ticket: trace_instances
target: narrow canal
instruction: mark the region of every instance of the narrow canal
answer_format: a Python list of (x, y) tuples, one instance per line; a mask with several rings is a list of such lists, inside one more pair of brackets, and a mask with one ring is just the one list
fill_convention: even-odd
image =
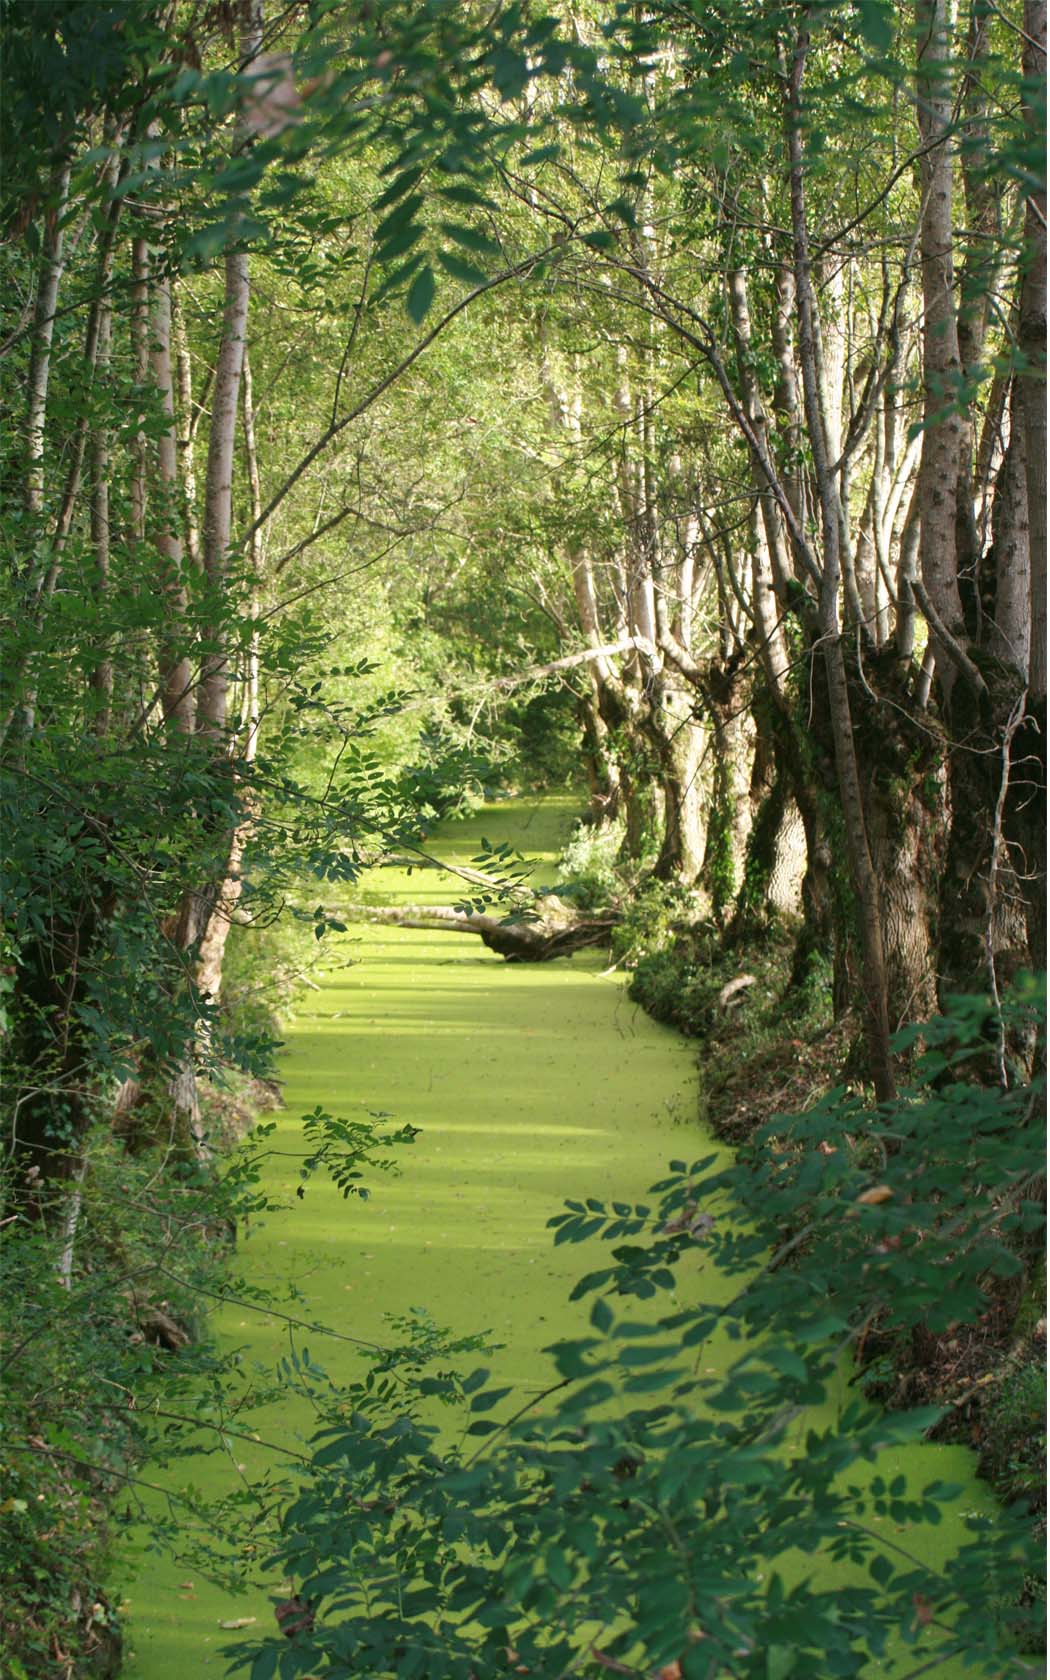
[[(286, 1103), (275, 1144), (301, 1151), (300, 1117), (318, 1106), (349, 1119), (377, 1110), (422, 1129), (412, 1149), (400, 1151), (401, 1177), (373, 1177), (372, 1199), (344, 1201), (337, 1188), (318, 1179), (298, 1202), (294, 1162), (274, 1160), (267, 1187), (290, 1203), (248, 1238), (239, 1258), (256, 1284), (282, 1295), (293, 1282), (298, 1296), (285, 1310), (369, 1341), (391, 1340), (387, 1317), (424, 1307), (439, 1325), (488, 1332), (504, 1347), (487, 1362), (505, 1383), (539, 1389), (543, 1347), (574, 1329), (580, 1314), (567, 1298), (582, 1265), (578, 1249), (553, 1247), (545, 1223), (567, 1196), (637, 1197), (684, 1144), (681, 1127), (695, 1122), (694, 1048), (634, 1007), (598, 952), (540, 965), (507, 965), (473, 937), (361, 924), (333, 941), (320, 989), (300, 998), (280, 1067)], [(255, 1617), (247, 1632), (268, 1624), (280, 1586), (235, 1599), (164, 1555), (145, 1553), (129, 1588), (131, 1680), (178, 1680), (224, 1669), (217, 1650), (237, 1636), (219, 1624)], [(492, 807), (450, 828), (434, 849), (451, 862), (469, 863), (482, 839), (508, 841), (537, 861), (536, 880), (553, 882), (555, 859), (573, 823), (575, 802), (550, 798)], [(220, 1340), (243, 1348), (246, 1376), (254, 1362), (271, 1372), (290, 1347), (284, 1323), (233, 1307), (216, 1316)], [(236, 1459), (217, 1450), (182, 1468), (178, 1478), (217, 1492), (266, 1473), (273, 1462), (250, 1443), (238, 1442)], [(454, 903), (463, 889), (449, 876), (419, 872), (373, 876), (368, 891), (384, 901)], [(362, 1362), (349, 1344), (307, 1336), (298, 1338), (335, 1378), (359, 1376)], [(264, 1413), (259, 1432), (297, 1446), (311, 1419), (297, 1401)]]
[[(638, 1011), (597, 952), (540, 965), (507, 965), (472, 937), (360, 924), (332, 941), (320, 990), (305, 993), (289, 1025), (281, 1067), (286, 1102), (274, 1143), (292, 1154), (272, 1160), (266, 1187), (288, 1205), (265, 1219), (242, 1245), (238, 1263), (255, 1284), (273, 1290), (292, 1315), (371, 1342), (392, 1340), (388, 1319), (425, 1307), (440, 1326), (489, 1333), (503, 1347), (485, 1362), (524, 1397), (544, 1386), (544, 1346), (580, 1330), (582, 1310), (567, 1298), (586, 1261), (572, 1244), (554, 1249), (545, 1223), (568, 1195), (636, 1200), (672, 1156), (701, 1154), (709, 1144), (696, 1125), (695, 1047)], [(221, 1648), (270, 1627), (281, 1582), (261, 1580), (251, 1592), (234, 1595), (166, 1552), (139, 1550), (127, 1594), (127, 1680), (182, 1680), (225, 1671)], [(402, 1176), (373, 1177), (372, 1199), (345, 1201), (335, 1186), (317, 1180), (301, 1202), (295, 1195), (301, 1117), (318, 1106), (349, 1119), (376, 1111), (421, 1129), (413, 1149), (400, 1152)], [(509, 842), (537, 860), (536, 881), (554, 882), (556, 857), (573, 823), (573, 802), (549, 797), (493, 807), (447, 829), (434, 849), (451, 862), (470, 862), (482, 838)], [(275, 1455), (241, 1439), (182, 1465), (172, 1479), (217, 1494), (255, 1486), (263, 1495)], [(242, 1349), (246, 1388), (255, 1370), (271, 1375), (290, 1346), (288, 1325), (272, 1315), (227, 1305), (214, 1321), (222, 1345)], [(961, 1541), (961, 1511), (987, 1504), (969, 1455), (959, 1449), (922, 1448), (921, 1480), (941, 1476), (964, 1484), (964, 1493), (943, 1524), (922, 1534), (923, 1553), (932, 1564)], [(453, 903), (461, 894), (451, 877), (416, 871), (410, 876), (385, 872), (367, 882), (370, 895), (383, 901)], [(251, 1425), (267, 1438), (297, 1449), (309, 1433), (311, 1413), (289, 1396), (268, 1407)], [(362, 1363), (350, 1342), (297, 1335), (335, 1380), (359, 1377)]]

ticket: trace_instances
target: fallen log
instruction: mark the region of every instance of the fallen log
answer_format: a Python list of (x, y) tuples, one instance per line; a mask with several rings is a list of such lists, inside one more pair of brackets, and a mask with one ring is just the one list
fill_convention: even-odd
[(478, 912), (462, 912), (446, 906), (410, 905), (397, 907), (356, 905), (333, 907), (332, 913), (349, 920), (382, 923), (428, 931), (442, 931), (479, 936), (485, 945), (509, 961), (545, 961), (572, 954), (576, 950), (606, 945), (619, 917), (611, 911), (580, 917), (552, 895), (540, 901), (528, 914), (504, 920)]

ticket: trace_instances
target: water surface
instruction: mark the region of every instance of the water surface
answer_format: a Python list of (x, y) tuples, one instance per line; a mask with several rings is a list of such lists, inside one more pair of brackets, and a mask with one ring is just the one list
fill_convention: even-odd
[[(542, 1387), (543, 1347), (578, 1328), (581, 1309), (567, 1298), (584, 1265), (579, 1249), (553, 1247), (545, 1223), (567, 1196), (638, 1197), (674, 1154), (697, 1146), (694, 1048), (627, 1001), (621, 976), (605, 974), (606, 958), (594, 951), (542, 965), (508, 964), (470, 936), (358, 924), (332, 940), (320, 992), (305, 992), (288, 1029), (280, 1069), (286, 1104), (275, 1143), (301, 1150), (300, 1117), (318, 1105), (347, 1118), (378, 1111), (422, 1129), (397, 1178), (377, 1178), (369, 1202), (345, 1201), (332, 1185), (316, 1180), (300, 1203), (294, 1161), (272, 1166), (266, 1187), (287, 1190), (288, 1210), (271, 1216), (242, 1245), (239, 1262), (260, 1286), (297, 1287), (296, 1315), (369, 1340), (391, 1340), (386, 1316), (422, 1307), (456, 1331), (487, 1331), (506, 1346), (486, 1361), (498, 1379), (527, 1393)], [(217, 1649), (236, 1637), (218, 1623), (255, 1616), (255, 1629), (270, 1623), (281, 1583), (234, 1599), (166, 1556), (145, 1555), (127, 1593), (131, 1680), (186, 1680), (191, 1675), (223, 1672)], [(577, 806), (567, 798), (498, 805), (444, 831), (431, 849), (457, 863), (470, 861), (483, 838), (511, 842), (537, 861), (536, 880), (549, 883)], [(227, 1306), (214, 1320), (220, 1340), (271, 1370), (289, 1349), (288, 1327), (275, 1319)], [(213, 1491), (265, 1474), (271, 1458), (250, 1443), (238, 1442), (234, 1459), (218, 1451), (195, 1460), (175, 1477)], [(368, 879), (369, 896), (392, 902), (454, 903), (465, 889), (451, 877), (418, 870), (381, 873)], [(291, 1399), (252, 1422), (267, 1437), (296, 1447), (309, 1428), (310, 1414)], [(362, 1375), (363, 1363), (348, 1344), (296, 1335), (335, 1378)]]

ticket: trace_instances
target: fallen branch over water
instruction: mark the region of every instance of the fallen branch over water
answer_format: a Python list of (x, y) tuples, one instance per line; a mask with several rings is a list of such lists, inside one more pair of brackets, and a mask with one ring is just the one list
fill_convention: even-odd
[(538, 901), (536, 909), (526, 918), (503, 920), (479, 912), (464, 912), (445, 906), (409, 905), (396, 907), (356, 905), (335, 907), (332, 912), (347, 920), (383, 923), (414, 929), (477, 935), (485, 945), (510, 961), (544, 961), (571, 954), (577, 950), (607, 945), (618, 917), (612, 910), (581, 917), (553, 897)]

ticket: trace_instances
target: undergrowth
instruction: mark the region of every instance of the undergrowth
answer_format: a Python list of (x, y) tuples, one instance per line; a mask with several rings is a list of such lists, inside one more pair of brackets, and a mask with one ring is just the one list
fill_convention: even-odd
[[(244, 1401), (236, 1351), (220, 1354), (209, 1337), (208, 1312), (214, 1300), (246, 1298), (258, 1306), (268, 1294), (237, 1274), (232, 1251), (239, 1227), (275, 1204), (258, 1187), (273, 1125), (254, 1123), (261, 1108), (276, 1106), (274, 1086), (232, 1075), (225, 1087), (202, 1085), (202, 1129), (214, 1153), (200, 1161), (100, 1125), (85, 1143), (83, 1173), (73, 1191), (59, 1180), (36, 1190), (41, 1210), (31, 1215), (10, 1167), (0, 1179), (0, 1198), (8, 1211), (0, 1226), (3, 1434), (0, 1449), (0, 1673), (8, 1680), (70, 1680), (117, 1675), (121, 1656), (120, 1606), (111, 1592), (118, 1535), (128, 1524), (143, 1524), (151, 1543), (187, 1556), (192, 1532), (218, 1533), (237, 1511), (218, 1513), (189, 1489), (152, 1504), (139, 1499), (142, 1462), (160, 1465), (199, 1452), (202, 1428), (218, 1438)], [(370, 1121), (345, 1121), (318, 1110), (304, 1117), (298, 1195), (322, 1171), (347, 1195), (368, 1195), (362, 1172), (388, 1170), (387, 1148), (410, 1142), (412, 1128), (380, 1134)], [(222, 1538), (203, 1542), (202, 1568), (226, 1568)], [(265, 1385), (255, 1385), (253, 1403), (266, 1403)], [(259, 1517), (252, 1495), (245, 1494), (253, 1521)]]
[(623, 838), (623, 824), (614, 820), (594, 827), (578, 823), (559, 859), (556, 891), (559, 897), (583, 910), (599, 909), (618, 903), (623, 896), (626, 883), (617, 861)]
[[(102, 1129), (89, 1141), (78, 1199), (55, 1221), (11, 1213), (0, 1232), (0, 1316), (4, 1337), (3, 1385), (4, 1445), (0, 1452), (0, 1642), (4, 1674), (15, 1680), (116, 1674), (120, 1655), (119, 1614), (102, 1585), (110, 1577), (115, 1503), (130, 1516), (136, 1505), (136, 1467), (146, 1450), (151, 1410), (178, 1410), (179, 1396), (217, 1376), (215, 1359), (202, 1335), (207, 1295), (219, 1287), (225, 1266), (230, 1222), (248, 1205), (239, 1176), (221, 1178), (187, 1163), (172, 1164), (157, 1147), (133, 1153)], [(10, 1208), (13, 1185), (0, 1185)]]

